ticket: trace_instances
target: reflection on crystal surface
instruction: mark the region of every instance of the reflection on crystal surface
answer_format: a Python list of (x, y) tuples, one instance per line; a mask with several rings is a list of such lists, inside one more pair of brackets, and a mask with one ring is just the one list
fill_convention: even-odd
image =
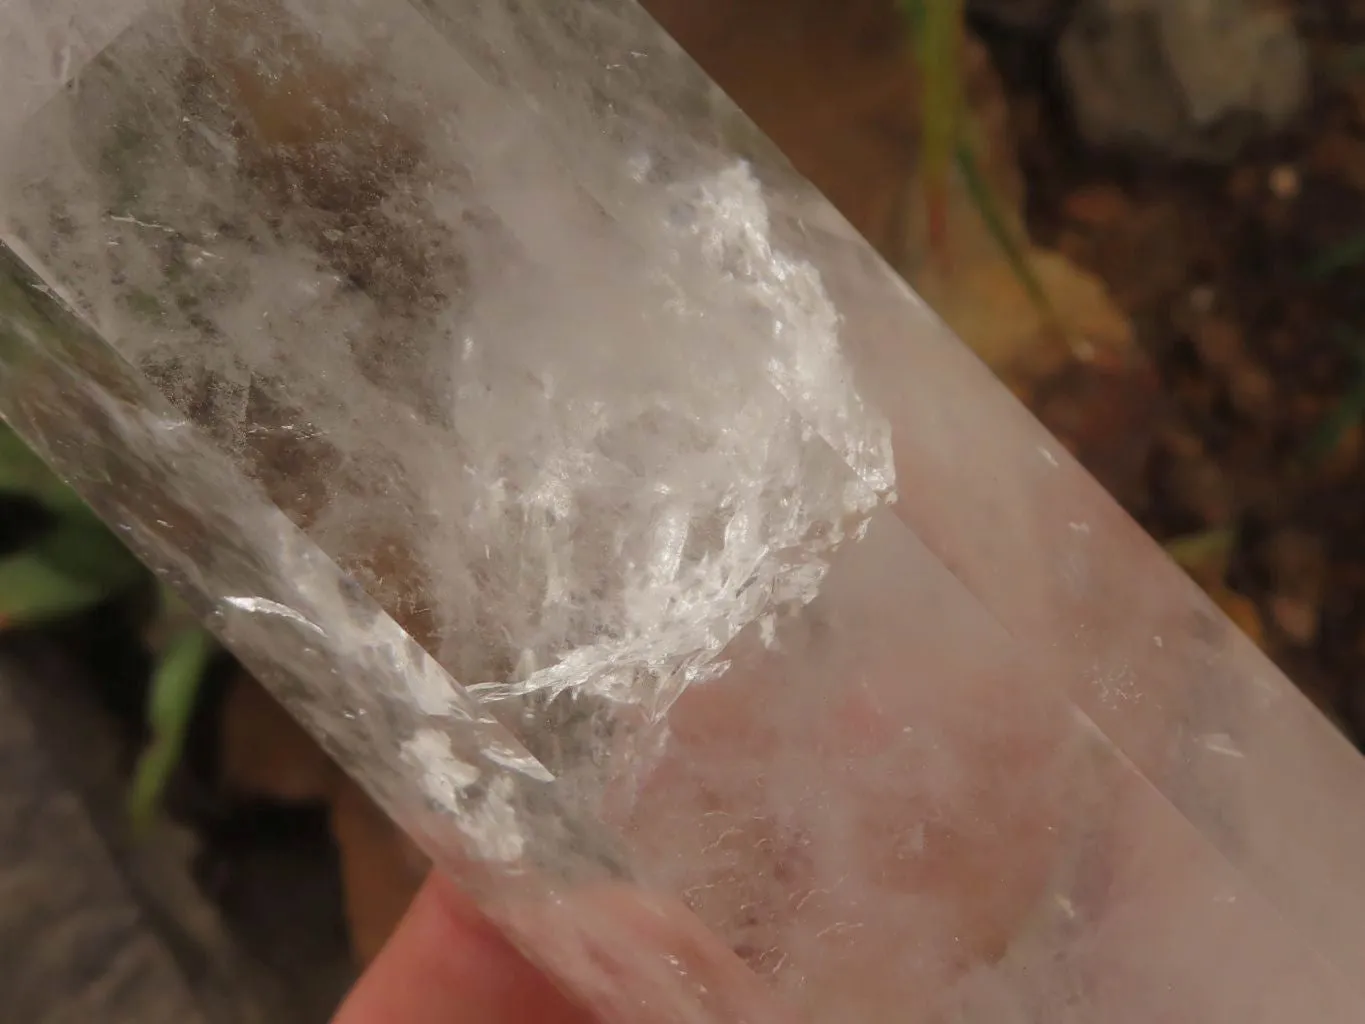
[[(610, 1021), (635, 1021), (642, 1001), (663, 1021), (1080, 1021), (1360, 1019), (1357, 965), (1365, 948), (1365, 825), (1337, 823), (1362, 771), (1356, 757), (1226, 625), (630, 1), (189, 0), (144, 7), (110, 2), (60, 18), (20, 4), (0, 11), (0, 81), (21, 98), (0, 122), (0, 410), (113, 521), (149, 563), (182, 588), (227, 643), (528, 950)], [(711, 931), (671, 917), (666, 927), (608, 895), (624, 879), (682, 903)], [(1304, 793), (1337, 795), (1317, 810)]]

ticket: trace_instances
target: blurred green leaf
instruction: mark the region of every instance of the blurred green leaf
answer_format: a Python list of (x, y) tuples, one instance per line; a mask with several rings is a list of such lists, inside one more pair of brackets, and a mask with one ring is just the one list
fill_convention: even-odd
[(152, 734), (150, 742), (139, 759), (129, 795), (129, 814), (135, 829), (144, 830), (153, 820), (170, 777), (181, 757), (187, 729), (195, 707), (203, 678), (213, 656), (215, 644), (210, 634), (197, 625), (178, 632), (169, 643), (156, 669), (150, 686), (147, 713)]
[(44, 625), (92, 609), (111, 596), (117, 590), (107, 581), (70, 575), (53, 565), (43, 552), (35, 549), (27, 549), (0, 560), (0, 629), (26, 628)]
[(909, 24), (920, 81), (921, 150), (920, 161), (931, 251), (946, 264), (950, 255), (948, 247), (948, 194), (951, 172), (962, 131), (963, 103), (960, 59), (963, 42), (964, 9), (962, 0), (901, 0), (900, 7)]
[(1188, 572), (1200, 570), (1212, 562), (1225, 566), (1236, 543), (1237, 535), (1235, 528), (1221, 527), (1182, 536), (1168, 542), (1164, 546), (1167, 553), (1180, 567)]
[(79, 496), (58, 477), (46, 465), (8, 425), (0, 421), (0, 494), (26, 498), (39, 504), (58, 515), (74, 515), (93, 520), (94, 515)]
[(23, 628), (43, 625), (87, 611), (136, 583), (145, 571), (133, 555), (97, 520), (70, 517), (60, 520), (31, 545), (0, 560), (0, 628)]
[(73, 578), (99, 584), (112, 592), (132, 585), (144, 576), (146, 570), (131, 552), (99, 521), (72, 517), (61, 521), (30, 547), (56, 569)]
[(62, 482), (21, 439), (12, 429), (0, 423), (0, 493), (36, 501), (58, 518), (26, 551), (34, 561), (42, 561), (55, 572), (79, 583), (90, 584), (107, 593), (134, 582), (144, 571), (136, 559), (74, 491)]

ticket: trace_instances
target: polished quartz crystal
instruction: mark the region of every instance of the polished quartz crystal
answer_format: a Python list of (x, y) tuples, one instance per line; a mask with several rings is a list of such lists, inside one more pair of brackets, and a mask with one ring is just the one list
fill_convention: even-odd
[(1365, 772), (1356, 753), (1219, 614), (770, 146), (632, 0), (11, 0), (0, 17), (0, 409), (521, 947), (607, 1022), (888, 1022), (1358, 1021), (1365, 1012), (1365, 817), (1352, 812)]

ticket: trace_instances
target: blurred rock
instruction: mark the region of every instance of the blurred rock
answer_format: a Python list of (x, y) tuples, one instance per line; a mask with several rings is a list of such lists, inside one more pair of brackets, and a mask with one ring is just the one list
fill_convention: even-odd
[(1232, 485), (1219, 465), (1212, 458), (1199, 458), (1173, 461), (1166, 476), (1167, 497), (1172, 508), (1209, 527), (1222, 527), (1233, 523), (1238, 507)]
[(1059, 43), (1059, 60), (1080, 133), (1094, 146), (1153, 152), (1164, 157), (1210, 162), (1230, 162), (1251, 140), (1283, 128), (1304, 103), (1308, 92), (1307, 51), (1288, 13), (1270, 0), (1081, 0)]
[(1235, 367), (1229, 374), (1228, 384), (1230, 400), (1237, 412), (1253, 422), (1269, 424), (1276, 412), (1276, 389), (1274, 379), (1263, 369), (1249, 362), (1244, 362)]
[(1329, 132), (1319, 139), (1307, 155), (1307, 163), (1311, 170), (1339, 181), (1358, 191), (1365, 190), (1365, 143), (1348, 129), (1342, 128)]
[(1105, 183), (1082, 186), (1067, 196), (1063, 203), (1063, 212), (1067, 221), (1088, 229), (1097, 230), (1110, 228), (1134, 215), (1133, 205), (1121, 187), (1115, 184)]
[(1255, 644), (1263, 650), (1267, 647), (1264, 624), (1255, 603), (1247, 597), (1232, 590), (1224, 584), (1208, 589), (1209, 596), (1246, 636)]
[(1203, 364), (1211, 370), (1226, 371), (1242, 362), (1244, 351), (1244, 340), (1239, 326), (1231, 319), (1220, 316), (1209, 316), (1195, 324), (1192, 333), (1192, 342)]
[(1313, 643), (1317, 637), (1319, 621), (1319, 608), (1304, 601), (1283, 595), (1275, 595), (1270, 602), (1271, 614), (1275, 624), (1285, 639), (1300, 646), (1307, 646)]
[(351, 779), (343, 777), (336, 786), (331, 801), (330, 816), (341, 864), (347, 922), (354, 958), (362, 968), (373, 960), (401, 920), (427, 873), (429, 863), (406, 836)]
[(243, 671), (234, 679), (223, 706), (219, 742), (221, 782), (227, 792), (235, 797), (260, 798), (287, 803), (325, 801), (341, 772), (298, 723), (252, 678)]
[(138, 892), (120, 870), (81, 800), (42, 745), (40, 732), (10, 687), (15, 668), (6, 664), (0, 675), (0, 893), (0, 984), (5, 1020), (30, 1024), (62, 1024), (77, 1021), (136, 1021), (151, 1024), (201, 1024), (212, 1019), (197, 1002), (171, 948), (139, 902)]
[[(1056, 336), (1008, 260), (985, 249), (971, 263), (964, 261), (947, 274), (927, 265), (911, 278), (918, 291), (983, 360), (1015, 386), (1062, 368), (1074, 358), (1066, 337)], [(1078, 347), (1088, 352), (1127, 353), (1133, 348), (1132, 326), (1110, 300), (1101, 281), (1055, 253), (1033, 248), (1027, 254), (1032, 270)]]
[(1267, 183), (1270, 191), (1276, 198), (1286, 201), (1294, 199), (1300, 194), (1302, 187), (1301, 175), (1297, 167), (1290, 164), (1283, 164), (1272, 169), (1268, 176)]
[(1322, 538), (1296, 527), (1283, 527), (1270, 534), (1257, 546), (1256, 557), (1268, 577), (1269, 589), (1265, 604), (1280, 641), (1307, 648), (1318, 640), (1329, 575), (1329, 565), (1326, 547)]

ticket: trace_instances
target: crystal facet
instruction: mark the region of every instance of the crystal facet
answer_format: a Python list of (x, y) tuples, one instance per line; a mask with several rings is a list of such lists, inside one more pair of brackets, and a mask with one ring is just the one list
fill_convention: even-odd
[(518, 943), (608, 1021), (761, 1021), (1357, 1021), (1365, 1007), (1365, 820), (1348, 812), (1363, 771), (1356, 754), (1179, 573), (631, 0), (173, 0), (28, 3), (0, 8), (0, 412), (58, 468)]

